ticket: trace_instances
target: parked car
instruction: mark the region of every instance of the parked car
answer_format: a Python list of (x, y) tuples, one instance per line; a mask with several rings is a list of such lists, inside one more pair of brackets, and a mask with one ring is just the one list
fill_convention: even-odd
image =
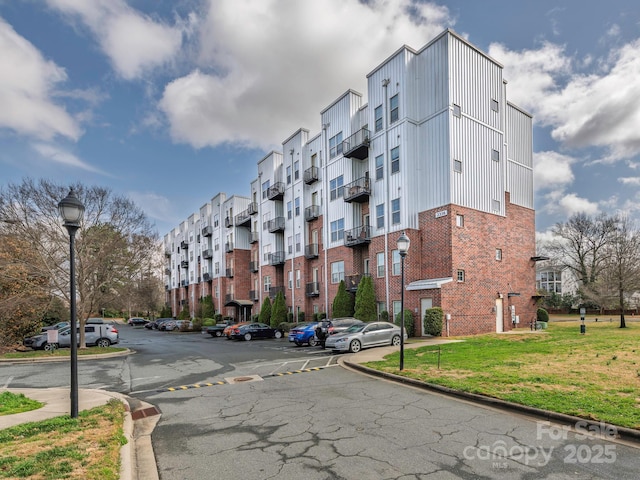
[(145, 325), (145, 328), (150, 329), (158, 329), (159, 324), (163, 322), (173, 320), (173, 318), (159, 318), (155, 320), (150, 322)]
[(224, 320), (214, 325), (205, 327), (205, 333), (209, 334), (213, 337), (219, 337), (223, 336), (225, 328), (229, 327), (229, 326), (233, 325), (233, 320)]
[(360, 320), (352, 317), (342, 317), (329, 320), (324, 320), (318, 323), (316, 327), (316, 337), (322, 348), (325, 348), (325, 342), (328, 337), (345, 331), (353, 325), (360, 325), (364, 323)]
[[(326, 347), (338, 351), (349, 351), (353, 353), (357, 353), (363, 348), (391, 345), (399, 345), (401, 332), (400, 327), (389, 322), (372, 322), (353, 325), (344, 332), (329, 336), (326, 340)], [(405, 338), (407, 337), (405, 332)]]
[(88, 318), (85, 323), (86, 324), (104, 324), (106, 323), (103, 318), (98, 318), (92, 317), (94, 318)]
[(296, 344), (296, 346), (300, 346), (307, 343), (309, 346), (313, 347), (319, 344), (319, 342), (316, 336), (316, 327), (319, 322), (308, 322), (306, 323), (301, 323), (294, 327), (289, 331), (288, 340)]
[(133, 326), (143, 326), (150, 322), (149, 321), (149, 320), (139, 317), (133, 317), (128, 319), (128, 325)]
[(172, 331), (176, 330), (180, 331), (184, 329), (188, 330), (192, 330), (192, 322), (189, 320), (172, 320), (167, 322), (163, 323), (163, 327), (162, 330), (168, 331)]
[(250, 322), (235, 322), (237, 323), (233, 323), (226, 327), (223, 331), (223, 335), (229, 340), (231, 339), (232, 331), (235, 327), (237, 327), (248, 324)]
[(69, 326), (71, 324), (68, 322), (59, 322), (55, 324), (43, 327), (42, 326), (41, 332), (45, 332), (49, 330), (59, 330), (62, 328)]
[(167, 318), (157, 323), (157, 330), (163, 331), (166, 330), (167, 325), (175, 321), (175, 319), (171, 318)]
[(255, 338), (282, 338), (283, 334), (282, 330), (273, 328), (263, 323), (246, 323), (246, 324), (233, 327), (231, 335), (233, 339), (249, 341)]
[[(117, 329), (111, 325), (87, 324), (85, 327), (85, 344), (88, 346), (94, 346), (106, 347), (119, 342), (119, 335)], [(71, 340), (70, 327), (64, 327), (58, 331), (58, 341), (49, 343), (49, 333), (47, 332), (31, 337), (24, 338), (23, 344), (28, 347), (35, 349), (53, 350), (59, 347), (71, 347)]]

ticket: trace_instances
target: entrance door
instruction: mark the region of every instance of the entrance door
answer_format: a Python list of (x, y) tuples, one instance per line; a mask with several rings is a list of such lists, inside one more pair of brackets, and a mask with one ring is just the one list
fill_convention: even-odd
[(420, 312), (419, 312), (421, 320), (422, 328), (422, 333), (420, 333), (424, 336), (425, 335), (424, 320), (425, 310), (432, 308), (432, 298), (422, 298), (420, 301)]
[(495, 305), (496, 309), (496, 332), (498, 333), (502, 333), (504, 329), (503, 324), (503, 299), (497, 297)]

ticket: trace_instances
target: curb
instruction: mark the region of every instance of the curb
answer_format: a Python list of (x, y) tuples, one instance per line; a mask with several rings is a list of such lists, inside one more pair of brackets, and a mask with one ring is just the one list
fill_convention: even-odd
[(425, 390), (430, 391), (496, 408), (524, 414), (540, 419), (574, 427), (580, 422), (588, 431), (589, 426), (593, 426), (595, 432), (601, 432), (604, 427), (616, 433), (616, 437), (623, 440), (640, 443), (640, 430), (599, 422), (565, 414), (544, 410), (478, 394), (460, 391), (443, 386), (424, 382), (403, 376), (377, 370), (362, 365), (352, 360), (353, 355), (339, 360), (343, 365), (366, 374), (386, 379), (398, 383), (405, 384)]
[[(15, 359), (0, 358), (0, 363), (33, 363), (56, 362), (70, 361), (70, 357), (52, 357), (15, 358)], [(128, 348), (126, 350), (119, 352), (115, 352), (102, 354), (82, 355), (77, 356), (78, 361), (85, 360), (91, 360), (105, 358), (111, 358), (130, 355), (135, 353), (135, 351)]]

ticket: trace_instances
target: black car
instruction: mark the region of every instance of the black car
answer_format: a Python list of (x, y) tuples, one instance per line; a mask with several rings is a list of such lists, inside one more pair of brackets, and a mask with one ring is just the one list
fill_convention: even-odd
[(282, 338), (283, 334), (282, 330), (273, 328), (263, 323), (251, 323), (239, 326), (234, 328), (231, 334), (231, 338), (239, 340), (244, 340), (248, 341), (257, 338), (275, 338), (277, 339)]
[(154, 321), (150, 322), (145, 325), (145, 328), (150, 329), (160, 329), (160, 326), (165, 322), (175, 320), (172, 318), (159, 318)]

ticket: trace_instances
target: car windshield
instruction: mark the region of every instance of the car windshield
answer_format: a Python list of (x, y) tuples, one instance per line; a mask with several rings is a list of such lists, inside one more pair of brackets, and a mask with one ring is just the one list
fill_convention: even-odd
[(354, 333), (362, 331), (365, 327), (367, 325), (363, 324), (357, 324), (353, 325), (346, 330), (345, 329), (345, 333)]

